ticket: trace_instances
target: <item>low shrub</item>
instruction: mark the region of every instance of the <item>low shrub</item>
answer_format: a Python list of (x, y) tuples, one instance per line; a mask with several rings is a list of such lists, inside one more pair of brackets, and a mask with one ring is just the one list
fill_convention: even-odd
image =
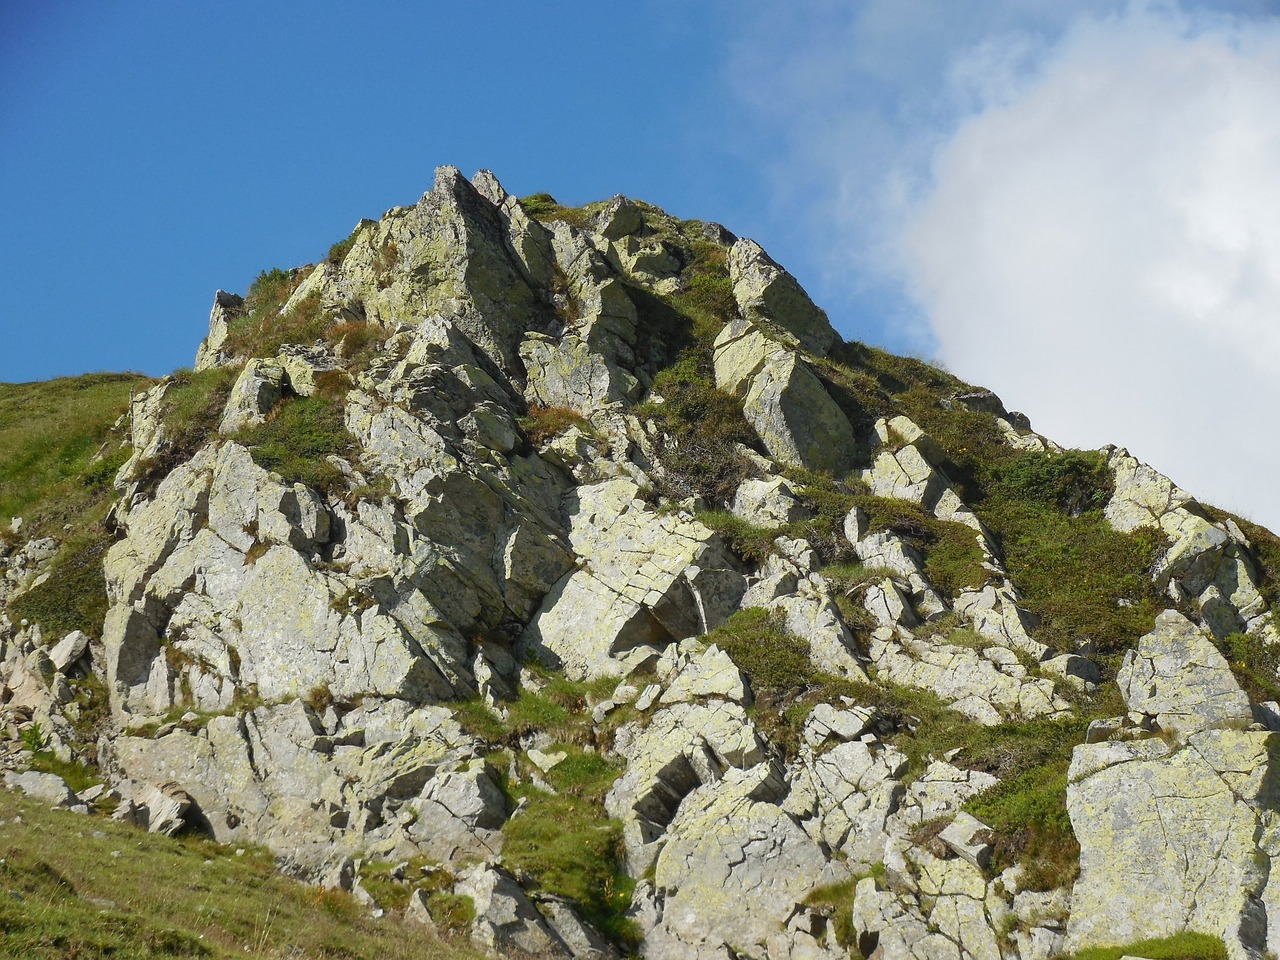
[(1228, 661), (1234, 675), (1253, 703), (1258, 703), (1280, 699), (1280, 647), (1263, 643), (1259, 638), (1241, 633), (1232, 633), (1217, 644)]
[(339, 264), (343, 261), (354, 245), (358, 234), (367, 221), (360, 221), (346, 238), (331, 245), (325, 258), (332, 263)]
[(1022, 886), (1030, 890), (1049, 890), (1072, 884), (1079, 872), (1079, 847), (1065, 806), (1069, 757), (1030, 770), (967, 801), (964, 808), (990, 827), (996, 835), (991, 868), (995, 874), (1016, 863), (1023, 867)]
[(759, 449), (759, 441), (754, 430), (746, 420), (738, 400), (715, 387), (708, 356), (690, 353), (674, 365), (663, 370), (655, 378), (653, 388), (663, 399), (663, 403), (646, 403), (636, 410), (638, 416), (654, 420), (663, 435), (659, 442), (662, 471), (655, 484), (659, 495), (675, 500), (697, 496), (713, 504), (725, 504), (741, 482), (754, 473), (751, 464), (738, 449), (739, 445)]
[(590, 210), (586, 207), (571, 207), (561, 204), (549, 193), (541, 192), (519, 198), (518, 202), (528, 216), (536, 220), (550, 223), (561, 219), (577, 227), (586, 227), (590, 218)]
[(776, 538), (786, 534), (787, 530), (756, 525), (726, 510), (698, 511), (697, 518), (705, 525), (720, 534), (731, 551), (748, 563), (759, 565), (773, 552)]
[(1116, 654), (1134, 645), (1139, 637), (1153, 629), (1155, 614), (1165, 606), (1152, 584), (1150, 571), (1167, 543), (1160, 533), (1145, 528), (1129, 533), (1115, 532), (1097, 509), (1075, 517), (1031, 501), (992, 497), (975, 508), (980, 518), (993, 530), (1013, 582), (1018, 585), (1024, 606), (1041, 619), (1035, 637), (1057, 649), (1072, 651), (1082, 642), (1091, 638), (1103, 654)]

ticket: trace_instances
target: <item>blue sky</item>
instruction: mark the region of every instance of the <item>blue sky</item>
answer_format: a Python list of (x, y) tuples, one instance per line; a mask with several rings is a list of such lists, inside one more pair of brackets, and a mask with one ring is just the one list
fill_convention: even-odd
[(24, 380), (103, 369), (139, 369), (155, 375), (191, 363), (216, 287), (243, 291), (260, 269), (313, 261), (360, 218), (418, 199), (439, 164), (492, 169), (515, 194), (545, 190), (572, 204), (624, 192), (754, 237), (800, 278), (845, 336), (932, 358), (999, 393), (1051, 437), (1075, 447), (1119, 442), (1207, 499), (1280, 526), (1270, 479), (1280, 471), (1280, 448), (1267, 424), (1280, 396), (1280, 3), (1275, 0), (798, 0), (442, 3), (225, 2), (0, 2), (0, 380)]

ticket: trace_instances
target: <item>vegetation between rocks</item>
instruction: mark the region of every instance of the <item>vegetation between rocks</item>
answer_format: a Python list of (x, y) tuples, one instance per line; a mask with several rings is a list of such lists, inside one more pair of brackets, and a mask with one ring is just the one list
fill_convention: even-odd
[(330, 493), (345, 487), (345, 474), (326, 459), (332, 456), (347, 458), (354, 454), (354, 440), (346, 429), (342, 398), (318, 392), (313, 397), (291, 397), (281, 402), (262, 424), (241, 430), (235, 438), (247, 446), (255, 462), (265, 469), (276, 472), (287, 482), (299, 482), (322, 492)]

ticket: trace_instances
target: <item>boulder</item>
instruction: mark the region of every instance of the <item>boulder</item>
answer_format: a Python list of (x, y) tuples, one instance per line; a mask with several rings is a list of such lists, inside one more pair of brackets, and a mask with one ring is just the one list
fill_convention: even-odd
[(480, 863), (461, 874), (454, 888), (455, 895), (470, 897), (475, 907), (476, 915), (471, 928), (471, 941), (477, 947), (493, 955), (508, 955), (514, 951), (543, 956), (571, 956), (570, 951), (550, 927), (516, 880), (504, 870)]
[[(687, 945), (727, 946), (737, 953), (763, 953), (761, 948), (796, 912), (811, 889), (840, 879), (845, 872), (826, 858), (821, 849), (787, 813), (768, 799), (768, 787), (761, 781), (762, 772), (730, 770), (721, 783), (693, 790), (670, 826), (670, 837), (657, 861), (653, 881), (664, 902), (660, 937), (652, 933), (645, 940), (665, 940)], [(677, 955), (673, 949), (659, 950), (658, 955)]]
[(736, 491), (731, 509), (734, 514), (752, 524), (763, 527), (776, 528), (811, 518), (811, 512), (801, 504), (791, 483), (782, 477), (775, 477), (765, 480), (749, 479), (742, 482)]
[(247, 363), (236, 380), (226, 404), (223, 416), (218, 428), (220, 433), (229, 435), (248, 427), (262, 424), (283, 397), (286, 386), (285, 368), (275, 360), (252, 359)]
[(1280, 900), (1266, 867), (1279, 851), (1269, 824), (1278, 800), (1270, 772), (1275, 760), (1269, 734), (1230, 730), (1200, 730), (1175, 749), (1159, 740), (1086, 744), (1076, 747), (1068, 780), (1067, 807), (1080, 847), (1080, 876), (1075, 885), (1067, 938), (1068, 953), (1099, 945), (1159, 939), (1189, 930), (1225, 938), (1231, 960), (1258, 956), (1278, 931), (1275, 910)]
[(49, 651), (49, 657), (55, 669), (64, 674), (79, 661), (89, 648), (89, 637), (81, 631), (75, 630), (66, 635)]
[(1244, 727), (1252, 722), (1252, 712), (1248, 698), (1235, 679), (1226, 660), (1204, 633), (1177, 611), (1165, 610), (1157, 617), (1154, 629), (1140, 639), (1137, 649), (1127, 652), (1117, 676), (1117, 682), (1131, 712), (1151, 718), (1163, 731), (1189, 734), (1207, 728), (1228, 725)]
[(201, 343), (197, 352), (194, 368), (196, 372), (225, 364), (229, 359), (223, 351), (224, 344), (229, 334), (231, 321), (244, 310), (244, 299), (239, 295), (219, 290), (215, 294), (214, 302), (210, 314), (208, 335)]
[(823, 356), (839, 338), (823, 311), (815, 305), (795, 279), (768, 256), (758, 243), (746, 238), (735, 241), (729, 252), (728, 263), (735, 298), (742, 316), (748, 320), (770, 322), (791, 335), (800, 346), (813, 353)]
[(34, 771), (17, 772), (5, 771), (3, 775), (5, 787), (18, 790), (29, 797), (49, 803), (54, 806), (68, 808), (77, 804), (78, 800), (62, 778), (54, 774)]
[(735, 321), (724, 328), (715, 343), (715, 373), (718, 387), (733, 392), (744, 388), (743, 410), (770, 455), (783, 463), (824, 471), (840, 476), (848, 473), (856, 463), (859, 446), (848, 419), (807, 364), (793, 350), (768, 338), (758, 327), (746, 321)]
[(619, 478), (577, 488), (564, 499), (569, 518), (569, 539), (580, 566), (553, 586), (524, 634), (524, 643), (546, 661), (562, 667), (574, 678), (622, 672), (620, 658), (637, 649), (657, 654), (671, 642), (711, 630), (736, 609), (746, 585), (737, 565), (711, 530), (694, 520), (658, 513), (638, 498), (639, 488), (633, 481)]
[(938, 838), (957, 855), (980, 869), (985, 868), (990, 860), (993, 847), (992, 841), (994, 836), (990, 828), (967, 813), (961, 812), (956, 814), (951, 823), (945, 827)]

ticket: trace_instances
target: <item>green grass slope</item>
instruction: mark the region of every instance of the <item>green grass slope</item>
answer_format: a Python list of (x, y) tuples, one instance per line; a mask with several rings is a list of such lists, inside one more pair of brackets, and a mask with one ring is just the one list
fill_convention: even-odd
[(305, 958), (322, 960), (472, 960), (479, 955), (464, 946), (443, 942), (420, 926), (391, 917), (373, 918), (351, 896), (296, 882), (278, 874), (271, 856), (258, 849), (237, 850), (196, 837), (164, 838), (100, 818), (54, 810), (5, 790), (0, 792), (0, 958), (91, 960), (98, 958)]

